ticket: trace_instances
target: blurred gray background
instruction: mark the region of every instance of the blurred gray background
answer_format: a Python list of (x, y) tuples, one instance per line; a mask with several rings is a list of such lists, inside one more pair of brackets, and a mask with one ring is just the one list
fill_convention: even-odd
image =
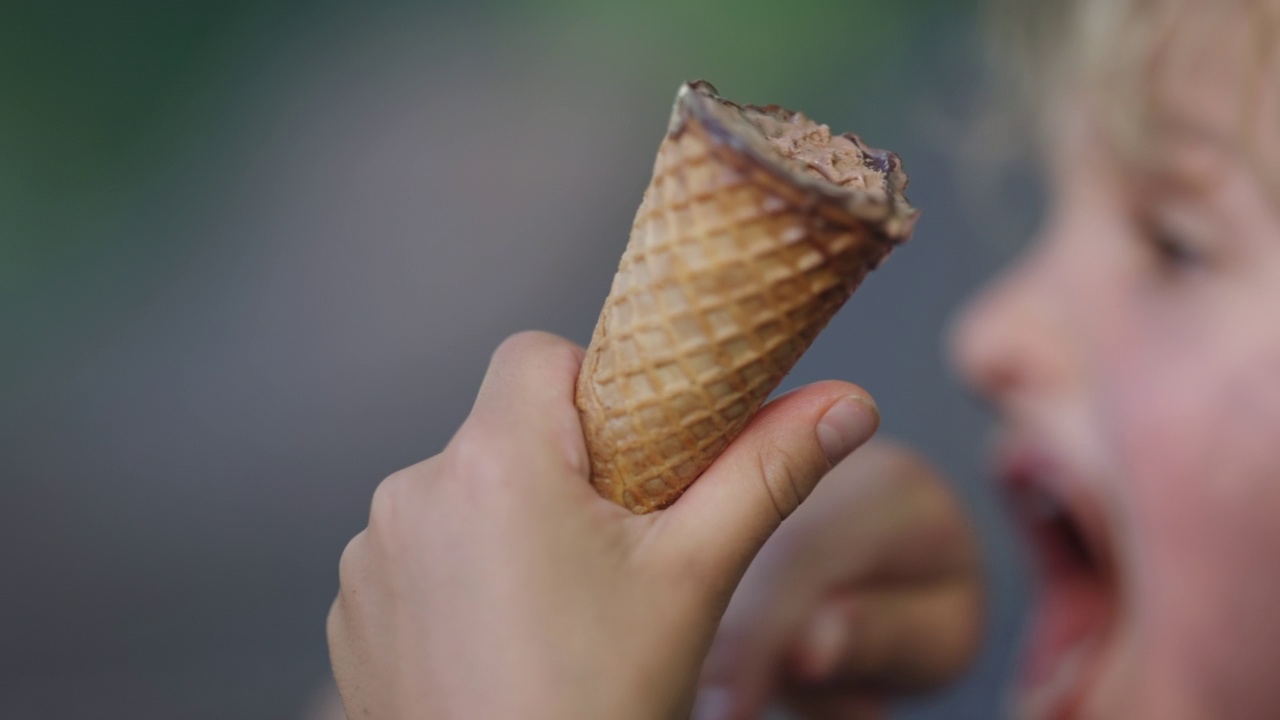
[(1034, 211), (1034, 192), (1019, 184), (988, 207), (974, 200), (981, 174), (968, 171), (981, 85), (980, 10), (974, 2), (650, 0), (646, 3), (500, 0), (370, 3), (295, 0), (16, 2), (0, 6), (0, 703), (2, 719), (154, 718), (203, 720), (301, 718), (327, 680), (323, 620), (335, 589), (337, 555), (364, 522), (371, 490), (385, 474), (438, 451), (466, 413), (491, 349), (509, 332), (536, 327), (586, 342), (610, 283), (679, 81), (705, 77), (737, 101), (784, 104), (901, 154), (913, 179), (910, 197), (924, 212), (916, 237), (869, 280), (782, 388), (833, 376), (862, 383), (881, 403), (885, 432), (915, 444), (947, 470), (982, 528), (992, 594), (990, 630), (981, 660), (964, 681), (941, 695), (901, 704), (903, 719), (997, 717), (1010, 674), (1025, 600), (1024, 579), (980, 467), (986, 417), (956, 386), (941, 355), (944, 327), (959, 305), (999, 263)]

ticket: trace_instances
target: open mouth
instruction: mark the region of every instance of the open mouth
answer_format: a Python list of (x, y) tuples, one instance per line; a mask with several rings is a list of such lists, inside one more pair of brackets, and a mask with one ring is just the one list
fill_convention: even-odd
[(1113, 622), (1119, 595), (1115, 560), (1104, 509), (1047, 458), (1029, 451), (1018, 451), (1005, 456), (1003, 480), (1012, 510), (1030, 544), (1037, 581), (1037, 597), (1031, 620), (1015, 716), (1023, 720), (1064, 720), (1077, 717), (1092, 681)]

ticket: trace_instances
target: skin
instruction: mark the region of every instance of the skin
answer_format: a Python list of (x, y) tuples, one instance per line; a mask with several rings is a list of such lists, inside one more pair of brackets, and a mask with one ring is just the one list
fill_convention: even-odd
[[(752, 688), (745, 680), (762, 681), (737, 711), (752, 714), (768, 699), (773, 668), (762, 660), (788, 651), (788, 696), (799, 706), (824, 713), (856, 707), (879, 713), (881, 703), (856, 687), (892, 678), (892, 686), (928, 685), (962, 667), (975, 641), (979, 588), (972, 534), (935, 473), (902, 448), (877, 443), (831, 468), (868, 439), (879, 423), (873, 401), (857, 386), (831, 381), (802, 389), (771, 402), (685, 496), (670, 510), (638, 518), (598, 497), (587, 483), (585, 450), (572, 394), (583, 351), (563, 340), (545, 334), (521, 334), (498, 348), (472, 413), (443, 453), (387, 478), (374, 495), (368, 528), (351, 541), (340, 562), (340, 593), (330, 614), (328, 632), (335, 675), (348, 717), (687, 718), (703, 660), (732, 591), (758, 549), (825, 476), (817, 499), (791, 517), (726, 617), (708, 675), (728, 687)], [(790, 593), (766, 586), (776, 566), (795, 552), (806, 555)], [(789, 618), (766, 636), (750, 633), (749, 620), (760, 613)], [(331, 705), (321, 717), (341, 717)]]
[(879, 440), (834, 469), (804, 506), (770, 539), (734, 594), (704, 668), (696, 718), (759, 718), (771, 701), (780, 701), (803, 718), (883, 718), (887, 694), (922, 690), (948, 680), (967, 665), (979, 641), (982, 590), (974, 536), (955, 500), (933, 469), (904, 447)]
[(515, 336), (498, 348), (471, 414), (443, 453), (387, 478), (374, 495), (368, 528), (351, 541), (340, 561), (340, 591), (329, 616), (328, 634), (335, 677), (349, 718), (658, 718), (686, 716), (694, 694), (698, 669), (733, 588), (764, 541), (837, 462), (869, 439), (879, 423), (874, 404), (861, 388), (845, 383), (819, 383), (772, 402), (676, 505), (661, 513), (637, 517), (597, 496), (589, 485), (587, 457), (572, 393), (583, 351), (554, 336), (531, 333)]
[(1280, 346), (1280, 217), (1264, 169), (1280, 167), (1274, 132), (1239, 134), (1239, 128), (1277, 128), (1274, 76), (1248, 104), (1240, 96), (1253, 59), (1245, 42), (1255, 18), (1239, 3), (1215, 17), (1216, 26), (1201, 22), (1210, 6), (1202, 3), (1189, 13), (1151, 69), (1150, 162), (1138, 162), (1119, 152), (1091, 109), (1106, 101), (1081, 90), (1063, 108), (1052, 159), (1053, 210), (1027, 255), (969, 307), (954, 333), (954, 358), (963, 375), (1000, 413), (1005, 434), (1046, 449), (1060, 467), (1058, 483), (1103, 511), (1115, 572), (1110, 623), (1089, 656), (1082, 698), (1070, 718), (1280, 718), (1280, 687), (1272, 677), (1280, 657), (1280, 568), (1272, 558), (1280, 543)]

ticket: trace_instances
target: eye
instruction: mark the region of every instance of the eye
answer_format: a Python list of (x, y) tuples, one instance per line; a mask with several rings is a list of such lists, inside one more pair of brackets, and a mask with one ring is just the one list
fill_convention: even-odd
[(1155, 226), (1147, 229), (1145, 234), (1160, 264), (1171, 269), (1184, 270), (1195, 269), (1204, 266), (1204, 258), (1201, 252), (1195, 245), (1179, 234), (1165, 227)]
[(1155, 211), (1142, 219), (1140, 230), (1144, 241), (1149, 247), (1159, 267), (1163, 270), (1181, 273), (1203, 269), (1207, 266), (1209, 261), (1202, 238), (1205, 234), (1185, 213), (1173, 211)]

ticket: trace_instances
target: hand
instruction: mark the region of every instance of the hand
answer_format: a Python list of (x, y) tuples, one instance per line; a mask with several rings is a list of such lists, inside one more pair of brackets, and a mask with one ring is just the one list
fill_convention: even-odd
[(722, 611), (756, 551), (834, 464), (873, 435), (879, 417), (865, 392), (844, 382), (819, 383), (771, 402), (691, 489), (671, 509), (637, 517), (597, 496), (588, 481), (588, 460), (572, 395), (583, 352), (562, 339), (527, 333), (505, 342), (497, 351), (470, 415), (442, 454), (388, 477), (374, 493), (368, 528), (352, 539), (339, 564), (340, 590), (329, 617), (328, 632), (333, 671), (350, 718), (522, 718), (551, 720), (677, 717), (690, 710), (700, 668)]
[(704, 670), (696, 720), (759, 719), (770, 702), (780, 699), (805, 718), (855, 720), (884, 717), (885, 693), (926, 689), (949, 679), (967, 666), (978, 645), (981, 611), (981, 582), (974, 537), (958, 506), (934, 472), (906, 449), (879, 442), (870, 444), (836, 467), (803, 507), (783, 524), (749, 568), (723, 619)]

